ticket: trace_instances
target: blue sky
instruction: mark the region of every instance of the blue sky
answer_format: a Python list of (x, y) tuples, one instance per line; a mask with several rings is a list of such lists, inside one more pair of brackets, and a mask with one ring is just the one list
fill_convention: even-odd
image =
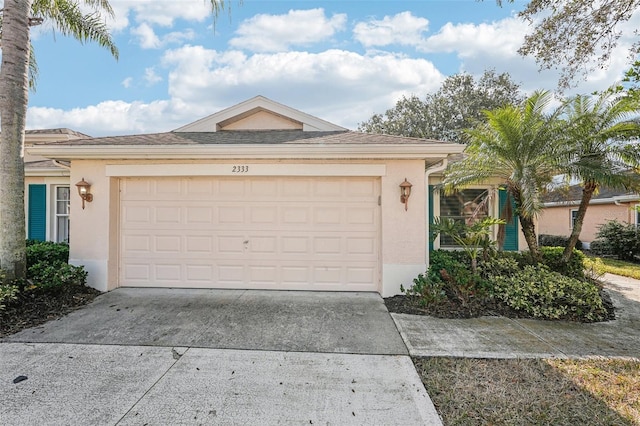
[[(36, 93), (30, 93), (27, 129), (67, 127), (95, 136), (144, 133), (168, 131), (257, 95), (261, 95), (351, 129), (375, 113), (382, 113), (403, 96), (414, 94), (422, 97), (437, 90), (446, 76), (463, 71), (479, 76), (486, 68), (508, 73), (528, 92), (556, 87), (557, 71), (540, 72), (533, 59), (520, 57), (516, 51), (530, 27), (515, 16), (527, 4), (521, 0), (498, 7), (494, 1), (453, 0), (375, 1), (271, 1), (257, 0), (231, 1), (231, 15), (223, 11), (214, 25), (206, 0), (111, 0), (117, 17), (109, 22), (121, 57), (117, 62), (104, 49), (60, 36), (44, 25), (35, 29), (32, 36), (40, 72)], [(630, 41), (623, 37), (618, 51), (614, 52), (608, 70), (591, 74), (570, 92), (588, 93), (606, 87), (616, 81), (628, 67), (625, 49)], [(623, 33), (631, 35), (640, 25), (640, 15), (636, 13)]]

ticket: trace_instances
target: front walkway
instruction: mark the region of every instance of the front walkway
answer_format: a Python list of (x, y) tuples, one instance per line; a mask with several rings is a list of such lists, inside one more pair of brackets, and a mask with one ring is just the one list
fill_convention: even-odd
[(490, 358), (586, 357), (598, 356), (611, 357), (636, 358), (640, 357), (640, 281), (629, 278), (606, 274), (607, 288), (616, 309), (616, 320), (590, 324), (567, 322), (542, 321), (526, 319), (512, 319), (501, 317), (484, 317), (473, 319), (441, 319), (432, 317), (401, 314), (391, 314), (412, 356), (444, 356)]

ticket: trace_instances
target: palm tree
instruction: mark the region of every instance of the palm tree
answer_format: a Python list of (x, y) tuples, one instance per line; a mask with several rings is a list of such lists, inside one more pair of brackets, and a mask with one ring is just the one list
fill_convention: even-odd
[(49, 19), (63, 35), (71, 35), (81, 41), (95, 41), (110, 50), (117, 59), (118, 52), (103, 21), (101, 11), (111, 16), (113, 12), (107, 0), (85, 0), (82, 5), (91, 11), (83, 13), (78, 3), (70, 0), (14, 0), (5, 2), (2, 12), (1, 44), (2, 50), (2, 63), (0, 67), (0, 166), (0, 196), (2, 200), (0, 204), (0, 267), (5, 270), (7, 281), (24, 278), (26, 273), (24, 195), (24, 164), (22, 154), (24, 138), (26, 110), (28, 105), (29, 71), (34, 69), (34, 61), (31, 61), (30, 27)]
[(536, 92), (519, 106), (509, 105), (490, 111), (485, 111), (486, 121), (473, 129), (467, 130), (469, 141), (463, 160), (451, 164), (446, 171), (444, 181), (445, 189), (449, 190), (487, 181), (491, 179), (497, 179), (506, 184), (506, 189), (515, 203), (515, 212), (519, 217), (522, 230), (531, 254), (537, 262), (541, 259), (535, 227), (535, 217), (542, 207), (540, 195), (551, 181), (555, 173), (556, 139), (558, 109), (549, 115), (545, 112), (549, 107), (552, 97), (549, 92)]
[(566, 126), (562, 134), (566, 153), (560, 159), (569, 178), (578, 179), (582, 182), (582, 194), (573, 229), (562, 256), (563, 262), (568, 262), (579, 237), (589, 202), (600, 186), (604, 186), (615, 189), (637, 189), (640, 184), (640, 178), (635, 170), (640, 164), (640, 151), (637, 143), (629, 144), (623, 142), (640, 137), (640, 123), (638, 119), (640, 112), (640, 106), (635, 99), (609, 89), (596, 98), (578, 94), (565, 102)]
[[(1, 14), (0, 38), (2, 53), (2, 61), (0, 68), (0, 198), (0, 266), (6, 273), (6, 281), (24, 278), (26, 273), (24, 195), (24, 164), (22, 154), (24, 139), (26, 110), (28, 103), (29, 73), (30, 65), (34, 71), (35, 62), (31, 60), (30, 27), (41, 23), (45, 20), (50, 21), (61, 34), (72, 36), (82, 42), (93, 41), (108, 49), (114, 57), (118, 58), (118, 51), (104, 22), (104, 16), (113, 16), (113, 12), (108, 0), (5, 0)], [(215, 18), (224, 6), (223, 0), (210, 0), (212, 11)]]

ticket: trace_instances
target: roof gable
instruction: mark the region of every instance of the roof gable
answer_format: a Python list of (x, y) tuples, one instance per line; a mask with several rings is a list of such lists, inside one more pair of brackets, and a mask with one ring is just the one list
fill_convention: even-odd
[(229, 130), (292, 130), (315, 131), (338, 131), (347, 129), (273, 101), (262, 96), (257, 96), (248, 100), (176, 129), (172, 132), (215, 132)]

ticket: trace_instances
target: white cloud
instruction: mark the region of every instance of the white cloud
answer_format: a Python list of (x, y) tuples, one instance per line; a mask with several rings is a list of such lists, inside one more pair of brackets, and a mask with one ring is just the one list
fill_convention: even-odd
[(154, 85), (162, 81), (162, 77), (158, 76), (155, 71), (154, 67), (150, 67), (145, 69), (145, 71), (144, 78), (148, 86)]
[(211, 12), (210, 2), (203, 0), (187, 0), (169, 1), (147, 0), (119, 0), (111, 2), (116, 18), (108, 21), (110, 28), (117, 31), (127, 28), (130, 24), (130, 18), (139, 23), (145, 23), (167, 27), (173, 26), (175, 21), (179, 19), (187, 21), (201, 22), (208, 19), (213, 20), (213, 16)]
[(183, 121), (175, 118), (172, 112), (173, 106), (170, 101), (160, 100), (149, 103), (137, 102), (129, 103), (122, 101), (106, 101), (95, 105), (67, 110), (44, 107), (32, 107), (28, 109), (27, 120), (30, 128), (38, 128), (67, 127), (78, 130), (93, 136), (166, 131), (179, 126)]
[(178, 44), (191, 39), (195, 38), (195, 33), (190, 29), (180, 32), (171, 32), (166, 34), (161, 37), (158, 36), (153, 28), (148, 23), (143, 23), (138, 26), (131, 29), (131, 34), (135, 36), (141, 48), (146, 49), (159, 49), (169, 44)]
[[(524, 37), (530, 30), (530, 25), (514, 17), (510, 17), (495, 22), (478, 24), (464, 23), (457, 24), (447, 23), (434, 35), (427, 38), (418, 49), (428, 53), (454, 53), (460, 61), (460, 70), (479, 76), (484, 70), (491, 68), (499, 72), (508, 72), (514, 81), (520, 83), (525, 92), (529, 93), (539, 89), (556, 90), (560, 72), (557, 70), (541, 70), (533, 57), (522, 57), (517, 51), (524, 41)], [(630, 42), (623, 37), (611, 57), (607, 70), (599, 69), (591, 73), (584, 79), (579, 78), (575, 80), (576, 87), (568, 91), (564, 94), (588, 93), (605, 88), (614, 82), (628, 66), (626, 54)], [(640, 24), (640, 14), (636, 14), (636, 23), (631, 21), (624, 26), (629, 28), (628, 33), (633, 33), (633, 29)]]
[(189, 105), (207, 106), (210, 113), (216, 109), (262, 94), (344, 126), (354, 128), (358, 122), (368, 119), (373, 113), (383, 111), (393, 105), (400, 95), (414, 93), (421, 96), (438, 88), (444, 77), (429, 61), (422, 59), (412, 59), (386, 53), (374, 55), (364, 55), (342, 50), (330, 50), (316, 54), (305, 52), (284, 52), (273, 54), (257, 54), (248, 56), (240, 52), (229, 51), (221, 53), (198, 46), (187, 46), (166, 52), (163, 64), (171, 68), (168, 79), (170, 97)]
[(131, 28), (131, 34), (137, 37), (140, 47), (144, 49), (157, 49), (161, 47), (161, 42), (159, 38), (155, 33), (152, 27), (146, 23), (143, 23), (137, 27)]
[(516, 18), (507, 18), (493, 23), (472, 24), (468, 23), (458, 24), (447, 23), (434, 35), (427, 38), (419, 49), (425, 52), (456, 52), (460, 58), (469, 58), (486, 57), (485, 55), (508, 57), (518, 57), (517, 50), (521, 45), (529, 28), (528, 24)]
[[(354, 128), (375, 113), (384, 111), (393, 105), (400, 96), (414, 94), (422, 96), (437, 89), (445, 77), (426, 59), (413, 59), (387, 53), (364, 55), (342, 50), (330, 50), (315, 54), (304, 52), (289, 52), (248, 55), (238, 51), (219, 52), (199, 46), (186, 46), (165, 52), (163, 65), (169, 69), (168, 85), (169, 99), (149, 103), (114, 100), (102, 102), (96, 105), (68, 110), (54, 108), (30, 107), (28, 113), (29, 128), (69, 127), (94, 136), (165, 131), (175, 128), (260, 94), (342, 126)], [(146, 69), (149, 76), (155, 76), (155, 69)]]
[(133, 78), (131, 77), (127, 77), (121, 82), (122, 86), (126, 88), (130, 88), (133, 82)]
[(392, 16), (386, 16), (381, 20), (372, 20), (368, 22), (361, 22), (356, 24), (353, 31), (355, 39), (366, 47), (379, 46), (386, 46), (395, 44), (402, 45), (420, 45), (423, 41), (423, 33), (427, 31), (429, 26), (429, 21), (424, 18), (414, 16), (411, 12), (406, 11)]
[(270, 52), (285, 51), (291, 46), (307, 46), (331, 38), (335, 33), (344, 29), (347, 18), (346, 14), (335, 14), (330, 18), (326, 17), (324, 9), (319, 8), (307, 10), (290, 10), (286, 15), (275, 15), (259, 14), (241, 23), (236, 32), (237, 36), (230, 41), (230, 46), (258, 52)]

